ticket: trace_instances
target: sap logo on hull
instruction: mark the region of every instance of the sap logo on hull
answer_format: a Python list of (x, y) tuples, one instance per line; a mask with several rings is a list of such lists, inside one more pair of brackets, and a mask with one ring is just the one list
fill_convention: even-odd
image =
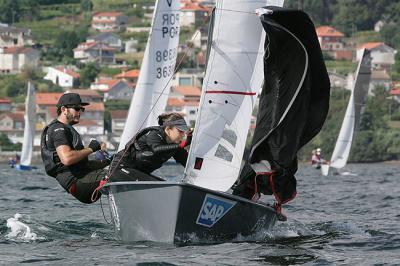
[(196, 223), (203, 226), (211, 227), (225, 215), (237, 202), (229, 200), (223, 198), (208, 194), (206, 194), (203, 204), (198, 216)]

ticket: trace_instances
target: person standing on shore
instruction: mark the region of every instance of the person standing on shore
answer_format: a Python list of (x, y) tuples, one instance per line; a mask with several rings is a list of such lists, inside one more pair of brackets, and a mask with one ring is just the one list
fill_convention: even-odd
[(80, 135), (72, 126), (79, 123), (80, 116), (85, 110), (84, 106), (89, 105), (89, 103), (82, 102), (80, 95), (76, 93), (65, 93), (60, 98), (56, 106), (58, 117), (45, 127), (42, 133), (41, 140), (41, 155), (45, 168), (47, 174), (55, 178), (63, 188), (81, 202), (89, 204), (96, 201), (100, 198), (101, 194), (97, 192), (96, 198), (92, 199), (92, 194), (99, 185), (101, 179), (105, 176), (106, 171), (102, 169), (110, 164), (110, 160), (88, 160), (88, 155), (101, 149), (100, 143), (93, 138), (85, 149)]

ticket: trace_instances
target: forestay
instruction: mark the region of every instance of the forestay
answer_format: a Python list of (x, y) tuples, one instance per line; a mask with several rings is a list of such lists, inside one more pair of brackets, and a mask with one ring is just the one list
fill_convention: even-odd
[(35, 133), (36, 109), (35, 89), (31, 82), (28, 82), (27, 95), (25, 102), (25, 108), (24, 123), (25, 121), (24, 130), (23, 142), (21, 154), (20, 164), (26, 166), (30, 166), (32, 157), (33, 149), (33, 142)]
[(256, 1), (230, 0), (228, 1), (217, 1), (214, 13), (214, 22), (210, 44), (207, 69), (203, 83), (201, 100), (193, 138), (185, 171), (184, 181), (206, 188), (221, 191), (227, 191), (237, 179), (240, 169), (252, 112), (258, 92), (262, 86), (263, 76), (262, 72), (263, 66), (263, 55), (262, 28), (255, 10), (265, 5), (283, 5), (283, 1)]
[(354, 87), (353, 87), (340, 132), (333, 152), (331, 160), (330, 167), (338, 168), (342, 168), (346, 165), (350, 152), (355, 130), (358, 126), (368, 92), (371, 70), (371, 59), (370, 52), (364, 49), (361, 60), (360, 60), (356, 74)]
[(149, 36), (142, 63), (139, 78), (131, 102), (125, 126), (121, 138), (118, 150), (122, 150), (127, 142), (141, 129), (150, 126), (157, 125), (157, 116), (165, 111), (166, 106), (170, 89), (170, 83), (175, 67), (178, 50), (180, 25), (179, 20), (179, 16), (180, 0), (158, 0), (155, 5), (151, 30)]

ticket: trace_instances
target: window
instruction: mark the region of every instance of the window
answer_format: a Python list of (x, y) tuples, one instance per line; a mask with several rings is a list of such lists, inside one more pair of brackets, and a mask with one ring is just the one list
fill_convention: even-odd
[(193, 115), (197, 112), (195, 110), (191, 110), (189, 113), (189, 114)]
[(189, 77), (183, 77), (179, 78), (179, 85), (182, 86), (188, 86), (192, 85), (191, 78)]

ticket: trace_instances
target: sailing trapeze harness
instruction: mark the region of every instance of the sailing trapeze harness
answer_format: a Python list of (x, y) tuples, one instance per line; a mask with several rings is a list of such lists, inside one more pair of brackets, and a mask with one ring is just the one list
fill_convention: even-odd
[[(53, 120), (50, 124), (45, 127), (41, 136), (41, 154), (42, 160), (44, 164), (46, 173), (50, 176), (55, 177), (57, 176), (57, 169), (63, 165), (56, 151), (51, 151), (48, 147), (47, 142), (49, 141), (49, 137), (48, 130), (50, 127), (56, 123), (62, 123), (57, 120)], [(79, 149), (78, 145), (80, 137), (78, 133), (74, 130), (67, 129), (72, 133), (73, 138), (72, 143), (73, 147), (72, 148), (76, 150), (80, 150)], [(64, 128), (69, 128), (66, 126), (64, 126)]]

